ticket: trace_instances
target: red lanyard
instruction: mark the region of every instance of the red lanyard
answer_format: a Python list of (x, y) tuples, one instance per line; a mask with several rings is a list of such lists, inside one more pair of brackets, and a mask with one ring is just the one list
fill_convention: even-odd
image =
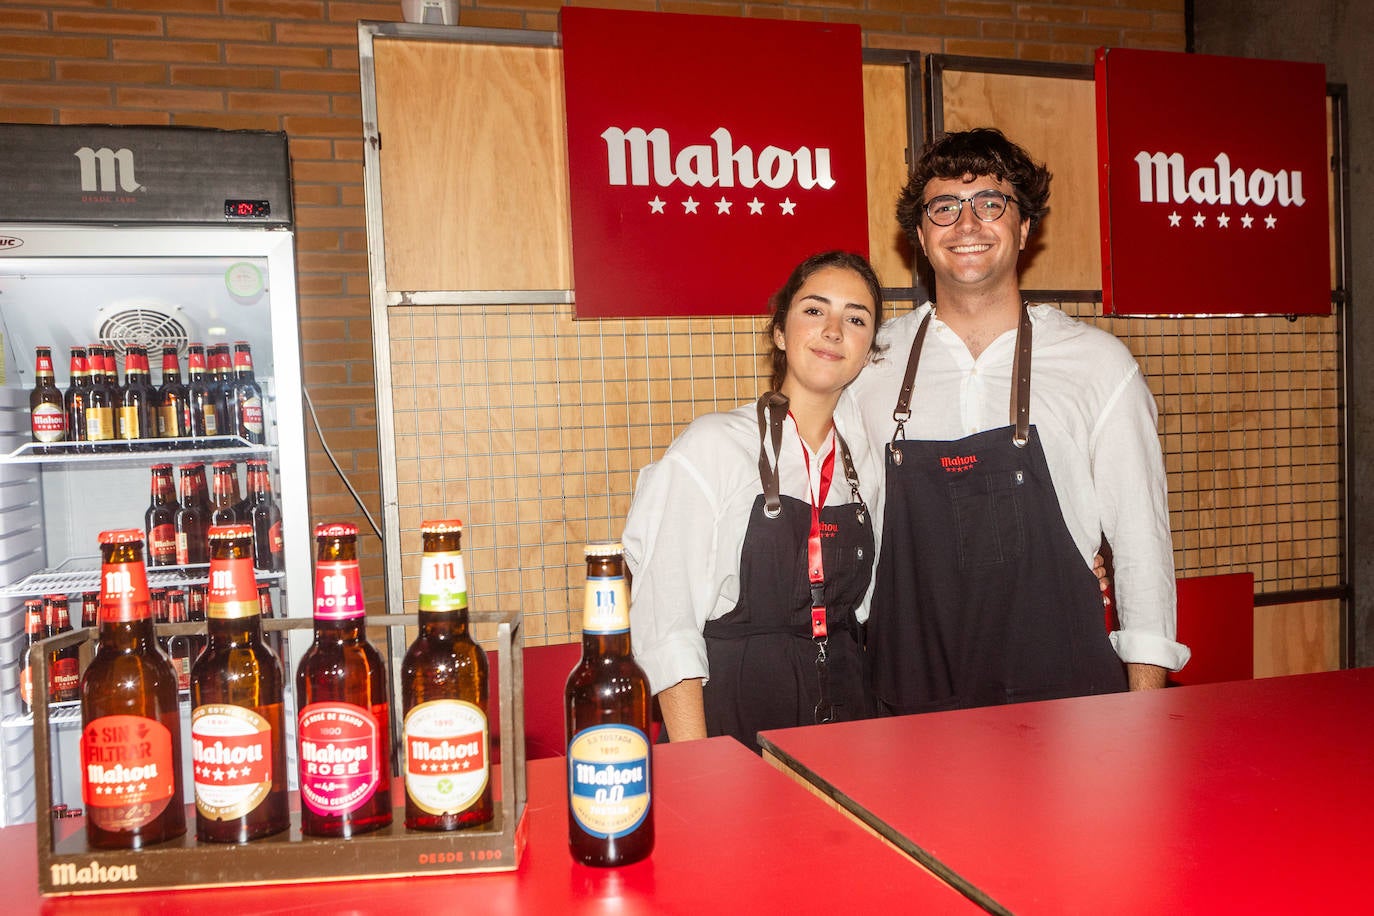
[(808, 575), (811, 588), (811, 615), (813, 639), (825, 639), (828, 635), (823, 594), (824, 571), (821, 542), (820, 510), (825, 504), (833, 475), (834, 464), (838, 443), (832, 440), (831, 448), (822, 461), (818, 493), (813, 493), (811, 485), (809, 452), (798, 430), (798, 436), (807, 472), (807, 489), (811, 512), (810, 529), (808, 537)]

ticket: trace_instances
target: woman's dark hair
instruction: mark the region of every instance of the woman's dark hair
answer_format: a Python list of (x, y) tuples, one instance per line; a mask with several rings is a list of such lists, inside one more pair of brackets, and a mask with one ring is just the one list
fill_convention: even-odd
[(927, 146), (916, 164), (897, 201), (897, 220), (914, 247), (918, 244), (917, 231), (924, 215), (924, 189), (934, 179), (952, 180), (988, 176), (1012, 184), (1022, 218), (1030, 219), (1030, 229), (1034, 230), (1046, 213), (1051, 174), (1043, 164), (1037, 164), (1024, 149), (1009, 140), (996, 128), (977, 128), (966, 131), (947, 134)]
[(833, 250), (812, 255), (796, 266), (783, 286), (771, 299), (772, 316), (764, 330), (770, 350), (771, 379), (770, 389), (779, 392), (787, 373), (786, 352), (777, 346), (774, 331), (784, 327), (792, 300), (812, 275), (825, 268), (837, 268), (851, 270), (864, 281), (873, 300), (874, 313), (873, 317), (875, 336), (870, 348), (870, 355), (879, 352), (875, 333), (883, 318), (883, 301), (881, 284), (868, 260), (860, 255), (838, 250)]

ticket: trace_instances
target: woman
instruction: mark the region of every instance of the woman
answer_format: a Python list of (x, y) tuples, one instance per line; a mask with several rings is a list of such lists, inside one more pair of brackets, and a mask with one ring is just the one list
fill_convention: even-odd
[(658, 697), (670, 741), (729, 734), (755, 750), (759, 730), (865, 717), (871, 713), (856, 630), (864, 618), (875, 552), (872, 507), (881, 477), (880, 459), (866, 444), (857, 414), (836, 415), (840, 396), (875, 352), (875, 331), (882, 318), (881, 286), (869, 263), (860, 256), (834, 251), (812, 256), (797, 266), (774, 300), (768, 331), (773, 371), (772, 389), (755, 404), (698, 418), (674, 442), (661, 460), (642, 471), (624, 534), (625, 553), (633, 575), (631, 622), (636, 657)]

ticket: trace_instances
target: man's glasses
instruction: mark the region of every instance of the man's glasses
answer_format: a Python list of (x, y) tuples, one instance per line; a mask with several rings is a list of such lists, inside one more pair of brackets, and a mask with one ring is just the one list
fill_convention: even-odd
[(927, 201), (924, 208), (926, 215), (932, 223), (938, 226), (952, 226), (959, 220), (964, 203), (970, 203), (972, 211), (979, 220), (986, 222), (996, 221), (1002, 217), (1010, 203), (1020, 203), (1014, 198), (994, 189), (987, 189), (963, 198), (952, 195), (940, 195)]

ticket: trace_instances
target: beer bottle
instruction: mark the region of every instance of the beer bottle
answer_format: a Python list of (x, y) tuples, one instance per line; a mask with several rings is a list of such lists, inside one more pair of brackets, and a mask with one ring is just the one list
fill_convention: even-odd
[[(189, 635), (169, 635), (167, 639), (167, 652), (177, 676), (179, 693), (184, 697), (189, 692), (192, 666), (197, 656), (196, 637)], [(174, 624), (185, 623), (189, 621), (186, 593), (183, 589), (174, 588), (166, 590), (165, 601), (168, 622)]]
[(211, 382), (207, 375), (207, 368), (205, 348), (200, 343), (191, 343), (188, 348), (188, 374), (187, 395), (190, 407), (190, 436), (215, 436), (220, 434), (215, 391)]
[(356, 548), (357, 526), (337, 523), (316, 526), (317, 553), (313, 642), (300, 661), (296, 677), (298, 755), (302, 834), (313, 836), (350, 837), (389, 825), (393, 819), (390, 801), (390, 739), (386, 678), (380, 655), (368, 642), (365, 629), (365, 613)]
[(460, 543), (462, 528), (460, 520), (422, 522), (423, 552), (418, 602), (419, 632), (404, 658), (401, 676), (407, 828), (425, 830), (452, 830), (489, 823), (494, 818), (489, 763), (489, 730), (486, 712), (488, 696), (488, 665), (485, 653), (469, 634), (468, 605)]
[(631, 655), (628, 589), (625, 582), (622, 549), (619, 542), (588, 543), (582, 658), (570, 675), (564, 692), (569, 775), (569, 840), (573, 859), (590, 866), (617, 866), (641, 860), (653, 850), (654, 834), (651, 791), (650, 700), (647, 678)]
[(262, 444), (266, 441), (262, 392), (255, 378), (250, 345), (245, 341), (236, 341), (233, 348), (233, 375), (228, 384), (226, 402), (229, 413), (232, 433), (253, 444)]
[[(49, 667), (50, 701), (55, 702), (71, 702), (79, 699), (79, 646), (74, 644), (51, 652), (48, 659)], [(46, 635), (50, 637), (71, 631), (68, 599), (66, 595), (55, 594), (44, 596), (43, 602), (46, 621)]]
[(102, 531), (100, 538), (102, 557), (99, 647), (79, 682), (82, 715), (81, 770), (88, 845), (95, 848), (139, 848), (180, 836), (185, 832), (179, 711), (175, 675), (167, 658), (158, 648), (150, 612), (141, 530)]
[(120, 396), (117, 386), (106, 371), (112, 367), (107, 365), (104, 346), (92, 345), (88, 349), (88, 361), (92, 384), (88, 394), (86, 413), (86, 432), (88, 441), (95, 442), (112, 441), (116, 436), (116, 414)]
[(157, 391), (157, 426), (159, 438), (179, 438), (191, 436), (191, 413), (188, 387), (182, 383), (178, 348), (174, 346), (163, 346), (161, 383)]
[(89, 366), (86, 349), (82, 347), (72, 347), (70, 359), (70, 384), (64, 395), (64, 407), (67, 425), (67, 440), (73, 442), (87, 441), (86, 410), (89, 401), (90, 377)]
[[(188, 601), (188, 618), (191, 622), (206, 623), (207, 586), (203, 584), (193, 584), (187, 587)], [(197, 658), (204, 649), (208, 638), (203, 635), (197, 635), (193, 637), (195, 649), (193, 656)], [(278, 656), (284, 660), (285, 656)]]
[(230, 389), (233, 374), (232, 360), (228, 343), (211, 344), (207, 350), (211, 389), (215, 399), (216, 413), (219, 426), (219, 435), (236, 435), (236, 424), (231, 410), (232, 406), (229, 399)]
[(35, 383), (30, 395), (31, 427), (33, 442), (50, 443), (65, 441), (67, 428), (65, 406), (63, 394), (56, 384), (50, 346), (36, 347)]
[(210, 520), (210, 506), (205, 490), (204, 465), (197, 462), (179, 465), (181, 499), (174, 516), (177, 550), (177, 565), (208, 563), (208, 542), (207, 537)]
[(147, 534), (148, 564), (154, 567), (177, 565), (177, 537), (175, 521), (178, 506), (172, 474), (172, 464), (161, 463), (151, 466), (151, 494), (149, 506), (145, 513), (145, 530)]
[(242, 501), (239, 492), (237, 469), (235, 463), (230, 461), (218, 461), (213, 464), (213, 492), (211, 503), (210, 525), (229, 525), (248, 520), (239, 518), (239, 506)]
[(157, 395), (150, 383), (150, 370), (145, 347), (131, 344), (127, 347), (125, 357), (125, 383), (120, 397), (118, 415), (118, 438), (126, 440), (136, 440), (154, 437), (156, 429), (156, 414), (155, 407)]
[(265, 459), (248, 459), (247, 464), (248, 477), (246, 506), (249, 518), (244, 519), (252, 524), (254, 531), (254, 564), (259, 569), (278, 572), (284, 570), (284, 553), (281, 512), (272, 492), (268, 463)]
[(287, 767), (284, 720), (284, 680), (280, 663), (263, 642), (256, 585), (252, 565), (252, 531), (246, 524), (210, 528), (210, 582), (208, 594), (208, 644), (191, 669), (192, 745), (197, 834), (200, 841), (241, 843), (279, 833), (289, 826)]
[[(288, 656), (285, 635), (283, 631), (278, 630), (264, 633), (264, 640), (274, 654), (286, 665)], [(275, 619), (270, 583), (258, 581), (257, 588), (262, 620)]]
[[(151, 612), (156, 626), (170, 623), (166, 598), (166, 588), (149, 588), (149, 597)], [(161, 631), (157, 637), (159, 646), (165, 654), (169, 652), (169, 636)]]
[[(25, 614), (25, 647), (21, 656), (20, 695), (26, 712), (31, 712), (33, 708), (33, 699), (34, 695), (30, 652), (28, 648), (45, 639), (45, 626), (43, 602), (39, 599), (29, 599), (24, 602)], [(49, 669), (48, 689), (51, 696), (51, 669)]]
[(83, 592), (82, 601), (82, 628), (98, 627), (99, 592), (94, 591)]

